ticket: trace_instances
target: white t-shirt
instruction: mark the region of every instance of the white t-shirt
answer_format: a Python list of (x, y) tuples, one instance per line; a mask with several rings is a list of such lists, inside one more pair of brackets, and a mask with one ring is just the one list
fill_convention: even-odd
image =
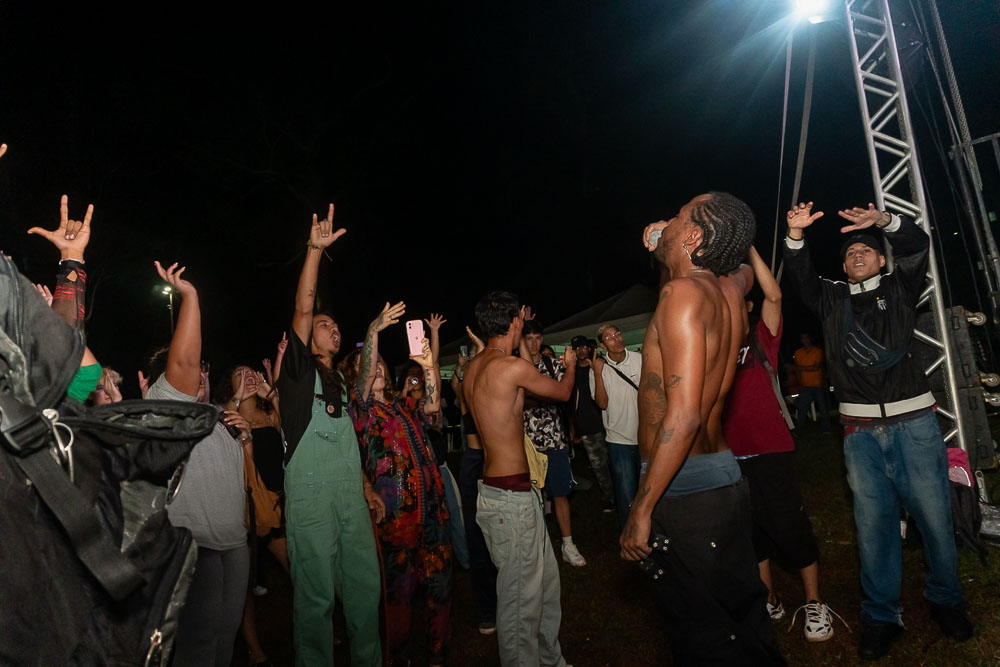
[[(247, 544), (247, 529), (245, 523), (246, 494), (243, 488), (243, 449), (221, 423), (216, 423), (213, 431), (194, 446), (185, 467), (178, 493), (166, 507), (172, 525), (189, 528), (197, 546), (217, 550), (228, 550)], [(170, 385), (164, 372), (149, 389), (145, 399), (195, 402), (197, 397), (187, 395)]]
[[(626, 350), (624, 359), (618, 364), (608, 357), (604, 358), (606, 363), (602, 370), (602, 377), (608, 396), (608, 407), (602, 413), (606, 434), (606, 440), (611, 443), (637, 445), (638, 413), (637, 404), (638, 392), (614, 371), (612, 367), (616, 368), (638, 387), (641, 373), (641, 353)], [(595, 391), (595, 380), (593, 374), (590, 375), (590, 385), (592, 396)]]

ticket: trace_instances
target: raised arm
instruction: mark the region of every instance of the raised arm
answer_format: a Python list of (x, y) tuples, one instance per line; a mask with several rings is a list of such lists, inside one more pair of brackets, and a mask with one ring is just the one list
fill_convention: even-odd
[[(367, 400), (375, 380), (378, 360), (378, 336), (379, 332), (396, 323), (405, 313), (405, 305), (402, 301), (392, 306), (387, 301), (381, 312), (369, 325), (360, 357), (360, 365), (356, 383), (358, 393), (362, 400)], [(387, 383), (390, 378), (386, 378)]]
[(424, 411), (427, 415), (440, 411), (440, 370), (437, 358), (432, 352), (429, 341), (425, 338), (423, 342), (423, 351), (421, 355), (410, 355), (410, 359), (418, 363), (424, 371), (425, 379), (425, 390)]
[(560, 381), (538, 372), (537, 368), (530, 362), (530, 358), (519, 360), (515, 367), (516, 371), (515, 382), (533, 395), (559, 402), (564, 402), (570, 399), (574, 386), (576, 363), (576, 354), (574, 350), (567, 348), (564, 359), (565, 373)]
[(596, 356), (591, 363), (592, 375), (592, 382), (594, 390), (593, 398), (598, 407), (603, 410), (607, 409), (609, 402), (606, 386), (603, 379), (603, 369), (606, 363), (604, 359)]
[(663, 386), (667, 395), (665, 413), (653, 439), (647, 469), (640, 478), (639, 489), (620, 540), (623, 557), (629, 560), (640, 560), (648, 557), (650, 550), (648, 545), (651, 512), (686, 458), (700, 427), (700, 413), (706, 361), (706, 331), (698, 313), (697, 299), (694, 289), (675, 282), (666, 287), (654, 318), (662, 360)]
[(52, 306), (53, 310), (72, 326), (82, 330), (84, 325), (86, 273), (84, 269), (84, 253), (90, 239), (91, 223), (94, 208), (92, 204), (88, 206), (82, 221), (69, 219), (68, 196), (63, 194), (60, 205), (60, 224), (53, 232), (37, 226), (29, 229), (28, 234), (41, 236), (53, 244), (60, 252), (60, 260)]
[(473, 332), (469, 326), (466, 326), (466, 330), (467, 334), (474, 345), (476, 350), (476, 354), (482, 353), (486, 348), (486, 344)]
[(781, 319), (782, 292), (770, 269), (753, 246), (750, 247), (749, 258), (754, 275), (764, 294), (764, 299), (761, 310), (761, 318), (773, 337), (777, 335)]
[(439, 334), (439, 330), (442, 324), (448, 321), (439, 314), (431, 313), (430, 318), (424, 320), (430, 330), (430, 349), (436, 363), (439, 363), (439, 353), (440, 349)]
[(157, 260), (154, 265), (161, 278), (168, 283), (182, 299), (174, 332), (169, 349), (165, 374), (168, 383), (180, 392), (192, 396), (197, 396), (199, 392), (201, 365), (201, 350), (200, 309), (197, 292), (193, 285), (181, 277), (186, 267), (179, 268), (176, 262), (165, 270)]
[(833, 298), (832, 292), (819, 276), (814, 267), (804, 239), (804, 230), (816, 220), (823, 216), (823, 212), (812, 213), (812, 202), (795, 205), (786, 214), (788, 229), (784, 244), (785, 264), (804, 304), (822, 320), (828, 307), (827, 298), (828, 291)]
[(313, 216), (305, 259), (298, 283), (295, 300), (295, 309), (293, 317), (293, 329), (304, 345), (310, 340), (319, 264), (323, 251), (346, 233), (346, 229), (333, 230), (334, 205), (330, 203), (327, 218), (321, 221), (315, 213)]

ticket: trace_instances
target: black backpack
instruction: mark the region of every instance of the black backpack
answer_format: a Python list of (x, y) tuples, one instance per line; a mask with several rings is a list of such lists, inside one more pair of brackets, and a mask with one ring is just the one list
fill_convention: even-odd
[(84, 337), (52, 311), (6, 256), (0, 254), (0, 525), (0, 664), (168, 665), (179, 611), (185, 599), (197, 553), (189, 531), (171, 526), (164, 507), (175, 492), (183, 466), (194, 445), (212, 430), (219, 414), (214, 407), (168, 401), (128, 401), (92, 409), (66, 397), (65, 391), (77, 370), (84, 351)]

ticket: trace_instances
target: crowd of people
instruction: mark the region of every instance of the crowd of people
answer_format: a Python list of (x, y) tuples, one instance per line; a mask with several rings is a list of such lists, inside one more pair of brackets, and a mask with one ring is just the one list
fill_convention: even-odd
[[(905, 507), (920, 528), (929, 569), (925, 596), (945, 635), (961, 641), (972, 635), (956, 570), (944, 447), (926, 378), (908, 353), (929, 241), (913, 221), (869, 207), (842, 210), (847, 238), (841, 252), (847, 283), (820, 279), (811, 264), (803, 233), (821, 215), (804, 203), (788, 211), (784, 258), (795, 284), (822, 324), (826, 356), (807, 335), (794, 356), (799, 386), (798, 419), (793, 422), (780, 389), (778, 352), (783, 332), (782, 290), (754, 248), (755, 218), (743, 201), (717, 191), (691, 199), (672, 219), (647, 226), (641, 240), (667, 272), (641, 351), (627, 350), (622, 331), (612, 322), (572, 339), (560, 358), (545, 344), (543, 328), (514, 293), (491, 291), (476, 306), (471, 350), (460, 355), (451, 382), (463, 451), (457, 481), (447, 469), (439, 337), (443, 316), (427, 316), (428, 335), (398, 384), (380, 352), (380, 336), (407, 316), (405, 303), (384, 303), (358, 346), (343, 356), (339, 322), (328, 312), (314, 312), (318, 270), (324, 253), (346, 233), (334, 226), (334, 207), (309, 225), (292, 318), (272, 360), (236, 365), (210, 388), (197, 289), (177, 264), (154, 268), (181, 300), (170, 345), (153, 352), (139, 375), (145, 399), (213, 402), (221, 408), (219, 423), (193, 450), (180, 488), (168, 507), (171, 523), (191, 530), (198, 557), (174, 646), (174, 665), (229, 665), (240, 627), (253, 664), (269, 664), (256, 632), (253, 561), (269, 552), (292, 578), (294, 651), (298, 665), (332, 665), (334, 604), (341, 601), (353, 665), (446, 664), (450, 637), (454, 567), (470, 570), (479, 633), (496, 636), (502, 665), (566, 665), (558, 638), (561, 620), (559, 565), (544, 516), (549, 507), (561, 541), (559, 555), (572, 568), (588, 565), (573, 539), (571, 451), (579, 444), (593, 472), (605, 511), (616, 513), (622, 558), (638, 562), (665, 617), (664, 629), (677, 664), (783, 664), (771, 623), (787, 614), (770, 576), (772, 560), (800, 572), (804, 591), (805, 640), (822, 643), (834, 634), (833, 613), (820, 594), (819, 549), (796, 479), (792, 430), (800, 430), (811, 403), (818, 403), (821, 429), (830, 431), (824, 361), (839, 403), (862, 567), (860, 658), (879, 659), (901, 633), (899, 512)], [(59, 227), (28, 230), (50, 241), (62, 254), (55, 290), (37, 286), (50, 305), (83, 314), (92, 209), (75, 221), (63, 196)], [(68, 395), (96, 405), (121, 401), (120, 375), (87, 352)], [(255, 478), (275, 500), (273, 524), (257, 525), (248, 505), (248, 486)], [(414, 611), (426, 623), (427, 656), (415, 656), (412, 647)], [(886, 274), (883, 245), (871, 228), (878, 227), (894, 251), (895, 269)], [(764, 298), (747, 300), (755, 282)]]

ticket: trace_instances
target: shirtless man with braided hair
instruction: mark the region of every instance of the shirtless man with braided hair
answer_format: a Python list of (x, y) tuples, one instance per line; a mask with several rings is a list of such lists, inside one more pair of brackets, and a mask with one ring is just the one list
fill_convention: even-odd
[(639, 489), (620, 541), (623, 559), (640, 561), (666, 618), (666, 630), (676, 664), (781, 664), (765, 605), (767, 590), (761, 582), (753, 550), (748, 487), (724, 438), (721, 420), (726, 396), (735, 376), (737, 354), (748, 328), (744, 298), (752, 285), (752, 269), (739, 263), (746, 256), (755, 234), (754, 216), (745, 203), (728, 194), (715, 192), (693, 198), (669, 221), (650, 224), (643, 233), (646, 247), (669, 270), (669, 281), (662, 287), (657, 308), (645, 335), (639, 393), (639, 444), (642, 467)]

